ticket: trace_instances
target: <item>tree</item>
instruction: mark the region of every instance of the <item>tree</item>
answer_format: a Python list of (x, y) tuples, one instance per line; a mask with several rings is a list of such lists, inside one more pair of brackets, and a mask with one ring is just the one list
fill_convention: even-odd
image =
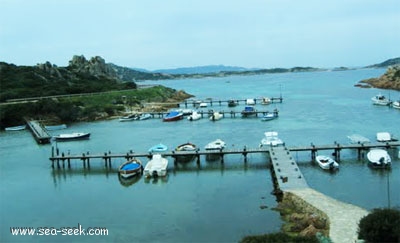
[(386, 209), (375, 209), (369, 214), (361, 219), (359, 225), (359, 231), (358, 237), (368, 242), (400, 242), (400, 210), (394, 209), (384, 208)]

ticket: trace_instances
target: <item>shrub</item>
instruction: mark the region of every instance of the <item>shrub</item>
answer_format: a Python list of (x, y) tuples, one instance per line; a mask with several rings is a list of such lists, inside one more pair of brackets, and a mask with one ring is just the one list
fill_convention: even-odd
[(359, 228), (358, 237), (368, 242), (400, 242), (400, 211), (396, 209), (391, 209), (388, 208), (384, 209), (375, 209), (369, 214), (361, 219), (359, 224)]

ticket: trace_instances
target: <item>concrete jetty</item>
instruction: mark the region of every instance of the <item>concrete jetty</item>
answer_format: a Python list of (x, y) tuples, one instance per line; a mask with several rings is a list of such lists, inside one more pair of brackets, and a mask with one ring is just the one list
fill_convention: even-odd
[(340, 243), (345, 242), (356, 242), (358, 238), (358, 225), (361, 218), (367, 215), (368, 211), (354, 205), (342, 202), (327, 196), (309, 187), (304, 177), (292, 156), (290, 150), (284, 146), (278, 147), (270, 147), (269, 150), (270, 158), (276, 183), (276, 184), (283, 193), (291, 193), (300, 198), (310, 205), (326, 214), (329, 219), (329, 236), (332, 241)]
[(290, 192), (299, 197), (311, 205), (323, 212), (328, 216), (330, 225), (329, 234), (330, 239), (334, 242), (340, 243), (343, 242), (357, 242), (358, 238), (358, 225), (360, 220), (370, 212), (357, 206), (339, 201), (323, 194), (311, 188), (295, 188), (285, 190), (286, 192)]

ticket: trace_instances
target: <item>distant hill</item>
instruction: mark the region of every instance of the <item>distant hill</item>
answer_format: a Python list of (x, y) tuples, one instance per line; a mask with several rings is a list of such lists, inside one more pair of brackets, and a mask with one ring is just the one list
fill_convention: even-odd
[(254, 69), (249, 69), (241, 67), (232, 66), (216, 65), (207, 65), (205, 66), (187, 67), (171, 69), (164, 69), (154, 70), (153, 72), (159, 73), (170, 74), (207, 74), (211, 73), (228, 72), (239, 72), (252, 70)]
[(370, 65), (365, 67), (368, 68), (386, 68), (390, 66), (396, 65), (400, 65), (400, 57), (395, 58), (389, 59), (381, 63)]
[(46, 96), (70, 94), (75, 94), (126, 89), (136, 89), (136, 80), (167, 79), (171, 78), (170, 75), (142, 72), (119, 66), (110, 63), (106, 63), (104, 59), (98, 56), (92, 58), (88, 60), (83, 56), (75, 56), (69, 61), (69, 65), (65, 67), (59, 67), (48, 62), (34, 66), (21, 66), (0, 62), (0, 74), (1, 80), (0, 101), (11, 99)]

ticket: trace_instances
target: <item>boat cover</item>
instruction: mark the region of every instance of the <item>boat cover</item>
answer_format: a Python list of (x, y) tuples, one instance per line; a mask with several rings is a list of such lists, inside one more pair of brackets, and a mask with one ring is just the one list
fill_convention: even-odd
[(129, 163), (125, 165), (120, 169), (127, 170), (131, 170), (138, 169), (140, 166), (140, 164), (136, 163)]

